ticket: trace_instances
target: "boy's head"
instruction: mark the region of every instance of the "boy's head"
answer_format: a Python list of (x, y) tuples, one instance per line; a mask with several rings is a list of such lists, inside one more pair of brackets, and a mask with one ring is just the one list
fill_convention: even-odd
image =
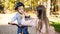
[(24, 11), (24, 4), (20, 2), (17, 2), (15, 7), (15, 11), (16, 9), (19, 13), (23, 13)]

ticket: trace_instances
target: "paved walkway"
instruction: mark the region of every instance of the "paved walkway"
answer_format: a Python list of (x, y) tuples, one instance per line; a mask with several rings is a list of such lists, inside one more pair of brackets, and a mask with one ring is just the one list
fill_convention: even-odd
[[(17, 32), (17, 27), (16, 26), (8, 25), (0, 25), (0, 34), (16, 34)], [(29, 27), (28, 30), (30, 34), (36, 34), (36, 31), (34, 27)], [(60, 34), (60, 33), (56, 32), (56, 34)]]
[[(14, 15), (15, 14), (0, 14), (0, 34), (16, 34), (17, 28), (16, 26), (8, 25), (8, 23)], [(33, 27), (29, 27), (29, 30), (28, 30), (30, 34), (36, 34), (35, 28)], [(56, 32), (56, 34), (60, 34), (60, 33)]]

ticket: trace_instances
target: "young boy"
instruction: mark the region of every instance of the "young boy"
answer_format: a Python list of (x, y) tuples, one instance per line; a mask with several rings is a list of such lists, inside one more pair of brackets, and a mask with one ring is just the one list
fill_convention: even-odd
[[(14, 24), (13, 23), (16, 19), (18, 21), (18, 25), (21, 25), (22, 18), (24, 17), (24, 4), (20, 2), (16, 3), (15, 11), (16, 9), (17, 13), (16, 14), (12, 19), (10, 23), (10, 24)], [(23, 30), (22, 27), (18, 27), (18, 29), (17, 34), (22, 34), (22, 30), (23, 31), (23, 34), (29, 34), (28, 31), (28, 27), (24, 26), (26, 27), (23, 27)]]

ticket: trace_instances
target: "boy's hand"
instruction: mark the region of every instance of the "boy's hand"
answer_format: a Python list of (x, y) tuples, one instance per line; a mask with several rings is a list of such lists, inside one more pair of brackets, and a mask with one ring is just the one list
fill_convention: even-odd
[(9, 23), (7, 24), (16, 25), (16, 23), (7, 22)]
[(22, 27), (22, 25), (19, 25), (15, 23), (8, 22), (8, 24), (12, 25), (16, 25), (18, 27)]
[(25, 14), (22, 14), (21, 17), (24, 18), (25, 18)]

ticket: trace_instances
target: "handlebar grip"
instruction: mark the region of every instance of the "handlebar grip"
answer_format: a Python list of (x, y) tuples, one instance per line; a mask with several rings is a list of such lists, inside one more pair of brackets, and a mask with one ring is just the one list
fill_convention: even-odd
[(7, 23), (10, 24), (10, 22)]

